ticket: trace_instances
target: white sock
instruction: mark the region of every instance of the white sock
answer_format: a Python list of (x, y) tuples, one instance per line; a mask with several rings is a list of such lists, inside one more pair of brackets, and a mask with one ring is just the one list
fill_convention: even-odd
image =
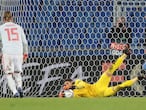
[(17, 86), (17, 88), (22, 88), (22, 78), (21, 73), (14, 73), (13, 76), (15, 79)]
[(17, 93), (16, 86), (15, 82), (12, 76), (12, 74), (7, 74), (6, 77), (7, 77), (8, 85), (10, 89), (13, 93), (14, 94), (16, 94)]

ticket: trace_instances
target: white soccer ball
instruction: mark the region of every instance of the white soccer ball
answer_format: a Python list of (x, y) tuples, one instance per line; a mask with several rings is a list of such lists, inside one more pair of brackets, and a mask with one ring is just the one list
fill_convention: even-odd
[(73, 97), (73, 92), (70, 88), (69, 90), (65, 90), (64, 93), (66, 98), (70, 98)]

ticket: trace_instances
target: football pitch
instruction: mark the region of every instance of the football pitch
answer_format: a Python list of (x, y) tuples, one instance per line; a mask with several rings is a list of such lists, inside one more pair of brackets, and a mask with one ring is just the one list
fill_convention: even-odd
[(0, 101), (0, 110), (146, 110), (146, 97), (109, 97), (107, 98), (24, 98), (20, 99), (12, 98), (1, 98)]

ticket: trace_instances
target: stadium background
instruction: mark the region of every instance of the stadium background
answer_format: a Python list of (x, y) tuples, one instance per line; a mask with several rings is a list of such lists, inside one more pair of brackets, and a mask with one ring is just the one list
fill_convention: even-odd
[[(146, 44), (146, 33), (145, 35), (146, 21), (145, 15), (146, 9), (146, 0), (125, 0), (121, 1), (115, 0), (11, 0), (0, 0), (0, 10), (1, 16), (5, 10), (11, 10), (13, 14), (15, 22), (19, 24), (24, 28), (27, 38), (29, 46), (29, 58), (23, 67), (24, 70), (23, 75), (23, 79), (24, 91), (26, 96), (39, 97), (56, 97), (62, 86), (64, 79), (69, 78), (75, 79), (80, 78), (90, 83), (93, 83), (98, 80), (103, 71), (107, 68), (108, 65), (114, 61), (120, 54), (121, 50), (117, 50), (116, 49), (119, 47), (111, 48), (111, 39), (107, 37), (115, 23), (117, 18), (121, 16), (125, 16), (128, 27), (130, 27), (132, 31), (132, 43), (130, 43), (130, 46), (133, 51), (132, 55), (128, 57), (121, 67), (115, 72), (110, 85), (115, 85), (122, 82), (124, 80), (130, 79), (130, 73), (133, 67), (138, 64), (144, 64), (146, 58), (145, 54)], [(0, 79), (0, 97), (11, 97), (12, 95), (7, 86), (4, 74), (1, 70)], [(115, 96), (143, 96), (130, 87), (125, 89), (118, 92)], [(141, 83), (145, 86), (145, 80)], [(113, 49), (117, 51), (113, 51)], [(145, 90), (144, 93), (145, 96)]]

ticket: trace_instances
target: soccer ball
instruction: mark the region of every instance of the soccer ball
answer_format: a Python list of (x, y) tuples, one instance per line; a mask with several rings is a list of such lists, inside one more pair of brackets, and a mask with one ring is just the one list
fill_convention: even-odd
[(64, 90), (65, 97), (68, 98), (69, 98), (73, 97), (73, 92), (70, 88), (69, 90)]

